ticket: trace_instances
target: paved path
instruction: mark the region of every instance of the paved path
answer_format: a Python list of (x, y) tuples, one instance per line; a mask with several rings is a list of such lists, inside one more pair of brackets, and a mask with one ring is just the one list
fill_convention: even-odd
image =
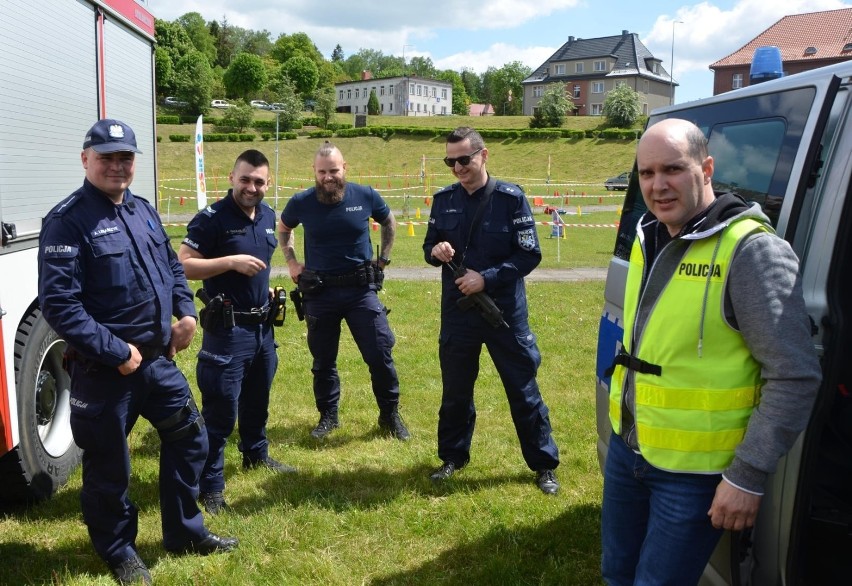
[[(593, 268), (553, 269), (537, 269), (525, 278), (530, 281), (562, 282), (591, 280), (605, 280), (607, 269), (603, 267), (591, 267)], [(387, 268), (386, 277), (391, 280), (440, 280), (440, 269), (436, 267), (413, 268), (405, 267), (392, 267)], [(279, 265), (272, 267), (272, 277), (287, 275), (286, 267)]]

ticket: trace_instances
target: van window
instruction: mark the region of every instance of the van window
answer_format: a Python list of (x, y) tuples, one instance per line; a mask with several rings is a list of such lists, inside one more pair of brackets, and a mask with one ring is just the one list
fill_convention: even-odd
[[(748, 200), (760, 203), (773, 225), (777, 225), (780, 209), (792, 175), (792, 169), (817, 90), (812, 87), (802, 87), (772, 94), (747, 96), (740, 99), (711, 102), (701, 106), (690, 105), (684, 110), (672, 110), (650, 117), (648, 126), (668, 117), (688, 119), (702, 129), (708, 137), (708, 150), (715, 160), (713, 184), (716, 191), (735, 190)], [(626, 195), (614, 251), (616, 258), (629, 259), (637, 221), (646, 210), (637, 181), (631, 180)]]
[(714, 169), (713, 184), (715, 190), (736, 192), (748, 201), (759, 203), (775, 225), (776, 224), (782, 198), (777, 194), (770, 194), (771, 183), (783, 143), (786, 125), (784, 119), (775, 119), (718, 125), (712, 129), (708, 142), (708, 149), (714, 159)]

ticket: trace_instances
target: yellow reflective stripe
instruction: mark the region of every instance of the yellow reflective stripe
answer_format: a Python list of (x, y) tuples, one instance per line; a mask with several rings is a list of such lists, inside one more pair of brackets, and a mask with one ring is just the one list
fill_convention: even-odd
[(637, 427), (637, 437), (644, 456), (651, 462), (653, 458), (646, 453), (646, 449), (657, 448), (687, 452), (728, 452), (729, 462), (733, 455), (733, 451), (741, 442), (745, 432), (745, 428), (739, 429), (715, 431), (694, 431), (652, 427), (639, 423)]
[(654, 385), (641, 384), (637, 380), (636, 389), (636, 405), (642, 405), (675, 409), (685, 409), (711, 411), (724, 411), (736, 409), (750, 408), (756, 405), (759, 394), (758, 389), (754, 387), (743, 387), (732, 389), (665, 388)]
[(733, 452), (729, 451), (690, 452), (642, 447), (642, 454), (645, 459), (657, 468), (674, 472), (705, 473), (721, 473), (729, 466), (733, 458)]

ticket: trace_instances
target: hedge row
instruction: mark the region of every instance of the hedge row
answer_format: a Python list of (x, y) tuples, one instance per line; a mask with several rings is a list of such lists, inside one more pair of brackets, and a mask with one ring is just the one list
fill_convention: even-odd
[[(293, 131), (286, 132), (278, 132), (278, 140), (293, 140), (298, 138), (298, 133)], [(275, 140), (275, 132), (262, 132), (261, 137), (263, 141)]]
[[(580, 130), (564, 129), (527, 129), (519, 130), (497, 129), (481, 129), (480, 133), (484, 138), (497, 139), (557, 139), (561, 138), (576, 139), (584, 138), (601, 139), (631, 140), (638, 139), (641, 135), (641, 131), (629, 129)], [(395, 134), (402, 135), (438, 137), (444, 137), (453, 130), (448, 128), (399, 127), (371, 126), (356, 128), (348, 128), (337, 130), (336, 136), (341, 137), (375, 136), (386, 139)]]
[[(251, 142), (255, 140), (256, 135), (251, 133), (206, 133), (203, 138), (205, 142)], [(169, 140), (173, 142), (189, 142), (194, 139), (194, 135), (183, 135), (173, 134), (169, 136)]]

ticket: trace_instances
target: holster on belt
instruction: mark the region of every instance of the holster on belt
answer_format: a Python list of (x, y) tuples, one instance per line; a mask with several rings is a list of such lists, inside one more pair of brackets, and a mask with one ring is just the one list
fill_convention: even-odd
[[(206, 330), (215, 328), (221, 324), (225, 323), (224, 317), (225, 309), (225, 297), (221, 294), (211, 297), (202, 287), (196, 291), (196, 297), (201, 300), (204, 306), (199, 313), (199, 322), (202, 328)], [(233, 317), (233, 311), (230, 307), (230, 327), (234, 326)]]
[(324, 286), (324, 282), (318, 273), (308, 270), (303, 270), (298, 279), (297, 286), (298, 290), (302, 293), (309, 293), (317, 291)]

